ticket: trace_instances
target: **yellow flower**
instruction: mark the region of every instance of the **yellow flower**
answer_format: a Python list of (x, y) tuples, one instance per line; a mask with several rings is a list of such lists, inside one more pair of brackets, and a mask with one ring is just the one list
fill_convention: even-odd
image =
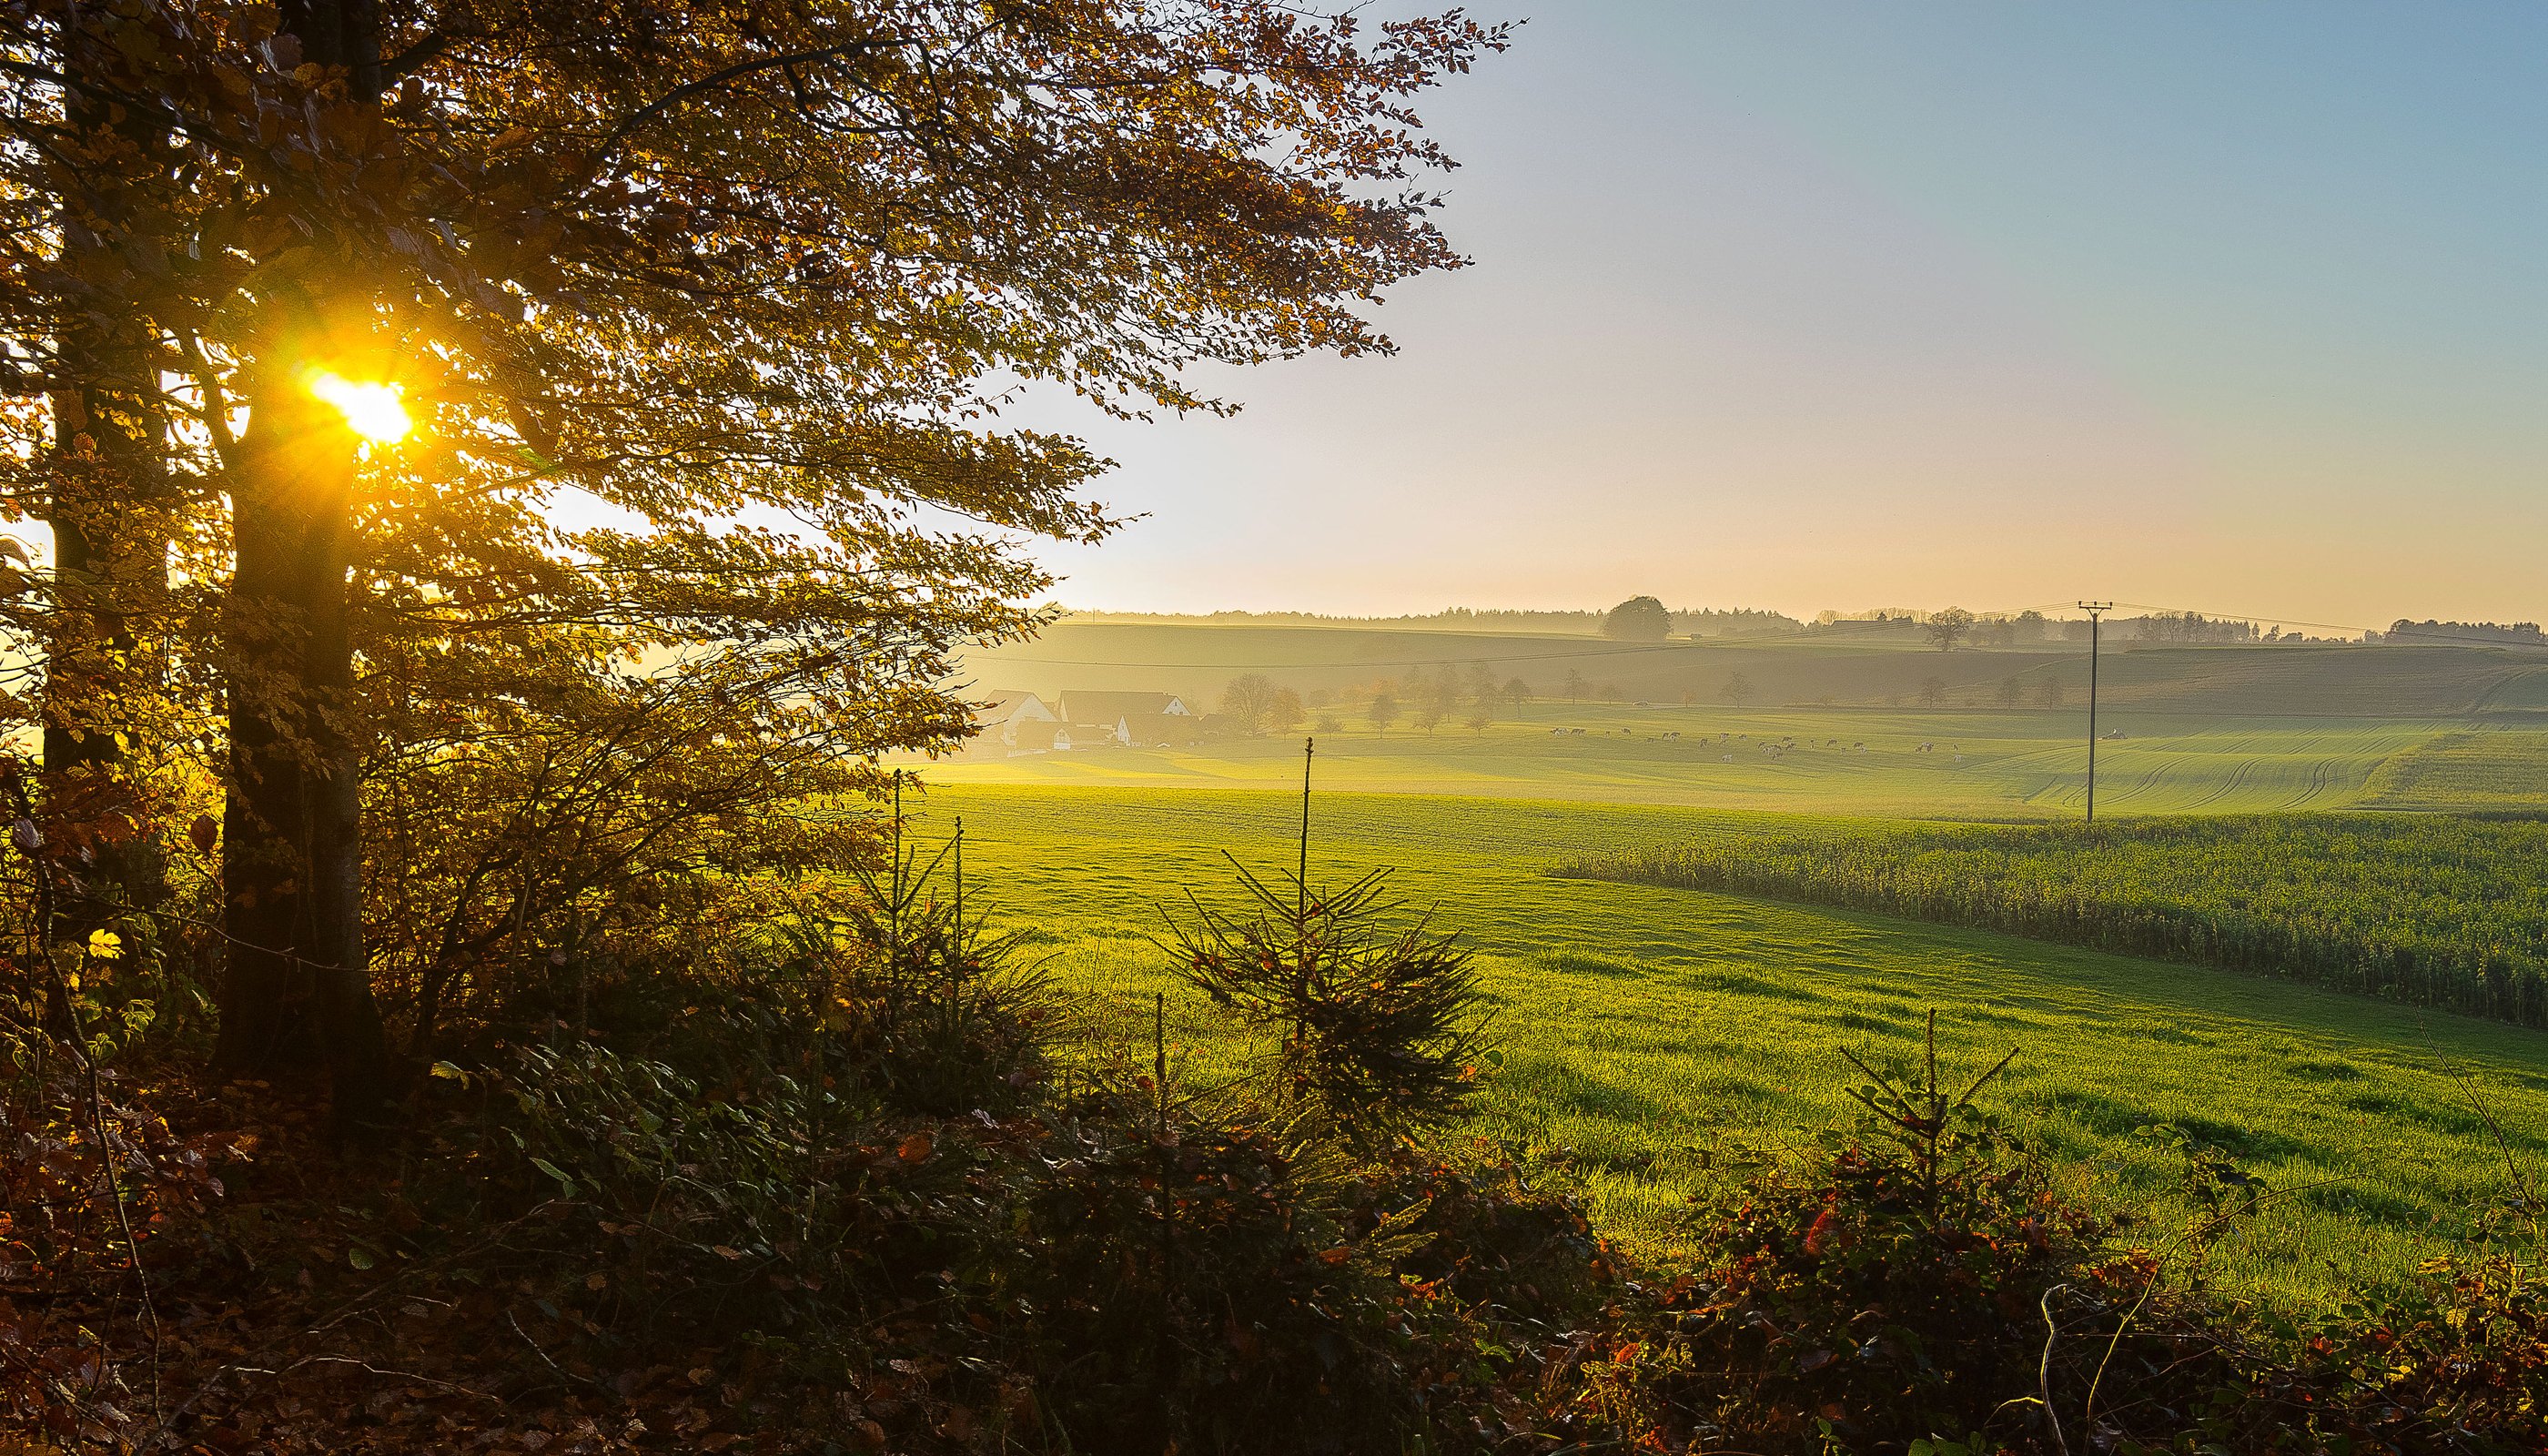
[(121, 937), (113, 932), (101, 929), (90, 932), (87, 943), (87, 953), (93, 959), (112, 960), (120, 957), (122, 951)]

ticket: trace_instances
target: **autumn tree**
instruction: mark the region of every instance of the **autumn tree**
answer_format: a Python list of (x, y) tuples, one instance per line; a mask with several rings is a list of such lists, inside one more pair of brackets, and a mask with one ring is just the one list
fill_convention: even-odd
[(1672, 625), (1670, 612), (1657, 597), (1640, 595), (1630, 598), (1611, 608), (1604, 617), (1601, 630), (1605, 636), (1618, 640), (1641, 642), (1662, 642), (1669, 637)]
[(1305, 720), (1308, 711), (1298, 690), (1288, 687), (1278, 687), (1265, 706), (1262, 717), (1265, 732), (1273, 734), (1287, 733), (1296, 728)]
[[(984, 7), (948, 0), (552, 7), (505, 0), (292, 0), (273, 6), (121, 5), (0, 8), (10, 195), (45, 217), (76, 218), (85, 278), (9, 308), (11, 388), (54, 407), (12, 410), (17, 511), (75, 524), (135, 566), (75, 569), (57, 547), (53, 678), (63, 703), (111, 702), (115, 601), (81, 597), (92, 579), (201, 593), (170, 609), (171, 682), (220, 680), (224, 1064), (242, 1073), (324, 1060), (344, 1102), (377, 1107), (390, 1077), (375, 972), (405, 964), (416, 979), (382, 986), (412, 1027), (429, 985), (485, 985), (502, 957), (541, 963), (649, 896), (605, 900), (614, 877), (650, 873), (701, 894), (703, 865), (735, 878), (857, 833), (848, 817), (765, 837), (725, 829), (819, 790), (857, 792), (875, 752), (956, 741), (963, 711), (940, 689), (956, 646), (1028, 634), (1045, 576), (1011, 541), (1100, 538), (1112, 521), (1086, 495), (1103, 464), (1076, 439), (999, 424), (1000, 395), (1018, 378), (1123, 412), (1228, 409), (1185, 382), (1191, 366), (1389, 349), (1358, 310), (1395, 280), (1457, 262), (1412, 177), (1447, 160), (1412, 127), (1407, 98), (1502, 41), (1456, 16), (1367, 27), (1265, 1)], [(106, 458), (80, 500), (173, 500), (174, 578), (143, 513), (80, 517), (28, 461)], [(375, 945), (372, 927), (443, 926), (431, 948)], [(43, 230), (20, 228), (11, 269), (33, 278)], [(54, 425), (80, 410), (115, 424), (62, 437)], [(428, 915), (392, 913), (412, 869)], [(981, 524), (973, 535), (923, 525), (921, 510)]]

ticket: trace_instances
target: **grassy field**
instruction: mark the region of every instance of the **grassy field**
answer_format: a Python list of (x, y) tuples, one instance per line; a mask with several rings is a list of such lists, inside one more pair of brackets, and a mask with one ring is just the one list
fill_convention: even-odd
[(1721, 890), (1872, 911), (2274, 976), (2548, 1029), (2548, 823), (2486, 821), (2431, 813), (2150, 818), (2023, 826), (1905, 826), (1866, 821), (1598, 854), (1568, 864), (1566, 872), (1636, 883)]
[[(1998, 1104), (2050, 1146), (2073, 1155), (2095, 1189), (2165, 1203), (2174, 1170), (2134, 1129), (2166, 1120), (2237, 1154), (2277, 1191), (2265, 1217), (2223, 1253), (2222, 1276), (2262, 1297), (2313, 1298), (2401, 1271), (2506, 1182), (2505, 1159), (2479, 1109), (2501, 1123), (2512, 1155), (2537, 1174), (2548, 1147), (2548, 1043), (2536, 1032), (2236, 974), (2060, 948), (1990, 934), (1699, 892), (1549, 877), (1546, 866), (1572, 855), (1757, 832), (1796, 820), (1641, 806), (1326, 793), (1316, 804), (1316, 866), (1333, 876), (1395, 864), (1401, 891), (1478, 947), (1507, 1063), (1487, 1088), (1477, 1126), (1572, 1168), (1606, 1229), (1651, 1253), (1671, 1256), (1687, 1197), (1760, 1149), (1806, 1138), (1845, 1115), (1843, 1047), (1901, 1066), (1913, 1055), (1923, 1012), (1938, 1009), (1947, 1058), (1969, 1069), (2018, 1048)], [(1150, 937), (1186, 892), (1228, 895), (1226, 850), (1260, 867), (1288, 861), (1297, 800), (1265, 793), (1034, 788), (951, 780), (932, 788), (913, 819), (917, 835), (944, 835), (962, 817), (970, 870), (1108, 1027), (1145, 1026), (1149, 995), (1166, 989), (1178, 1054), (1208, 1072), (1231, 1051), (1196, 998), (1180, 993)]]
[[(1529, 703), (1481, 732), (1447, 723), (1428, 732), (1403, 726), (1381, 735), (1353, 716), (1319, 737), (1321, 783), (1342, 790), (1540, 798), (1902, 817), (2038, 819), (2076, 816), (2083, 802), (2086, 755), (2081, 714), (2072, 711), (1667, 707), (1557, 703)], [(2120, 711), (2107, 718), (2130, 736), (2099, 745), (2099, 809), (2120, 814), (2271, 812), (2355, 806), (2382, 765), (2451, 729), (2443, 720), (2227, 717)], [(1234, 740), (1190, 751), (1109, 750), (1013, 758), (968, 757), (930, 768), (931, 776), (951, 782), (1061, 786), (1274, 788), (1298, 779), (1298, 739)]]

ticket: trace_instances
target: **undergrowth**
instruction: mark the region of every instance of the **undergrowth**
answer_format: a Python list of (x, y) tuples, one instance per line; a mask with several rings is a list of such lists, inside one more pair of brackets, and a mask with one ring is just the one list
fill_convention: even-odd
[(22, 1441), (80, 1451), (1428, 1452), (2535, 1452), (2548, 1374), (2537, 1203), (2516, 1162), (2480, 1237), (2403, 1282), (2299, 1321), (2222, 1301), (2200, 1277), (2210, 1250), (2272, 1194), (2223, 1152), (2166, 1128), (2196, 1219), (2168, 1226), (2065, 1197), (2062, 1169), (1989, 1114), (1991, 1068), (1857, 1068), (1861, 1124), (1690, 1210), (1683, 1266), (1629, 1263), (1538, 1166), (1457, 1131), (1465, 1098), (1491, 1068), (1458, 951), (1363, 892), (1285, 884), (1255, 921), (1190, 927), (1183, 963), (1268, 1038), (1254, 1074), (1225, 1086), (1185, 1078), (1164, 1040), (1102, 1041), (945, 881), (899, 852), (856, 890), (736, 936), (719, 960), (585, 988), (580, 1021), (489, 1020), (414, 1082), (402, 1133), (373, 1146), (330, 1144), (314, 1089), (203, 1086), (141, 1037), (67, 1039), (46, 1030), (46, 983), (92, 1021), (98, 947), (55, 948), (15, 1003), (0, 1153), (0, 1417)]

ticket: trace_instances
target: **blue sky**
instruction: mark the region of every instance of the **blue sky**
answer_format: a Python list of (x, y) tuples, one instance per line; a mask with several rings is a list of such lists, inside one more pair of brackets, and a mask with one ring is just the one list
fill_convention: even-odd
[(2088, 596), (2348, 625), (2400, 616), (2538, 617), (2548, 500), (2548, 5), (1578, 3), (1527, 11), (1516, 48), (1425, 100), (1431, 128), (1461, 159), (1444, 222), (1478, 266), (1401, 287), (1380, 316), (1404, 351), (1391, 360), (1302, 360), (1208, 381), (1248, 407), (1240, 417), (1120, 427), (1045, 407), (1122, 463), (1102, 495), (1144, 519), (1102, 548), (1053, 550), (1069, 603), (1125, 609), (1273, 607), (1371, 613), (1451, 605), (1596, 605), (1644, 592), (1686, 605), (2020, 607)]

